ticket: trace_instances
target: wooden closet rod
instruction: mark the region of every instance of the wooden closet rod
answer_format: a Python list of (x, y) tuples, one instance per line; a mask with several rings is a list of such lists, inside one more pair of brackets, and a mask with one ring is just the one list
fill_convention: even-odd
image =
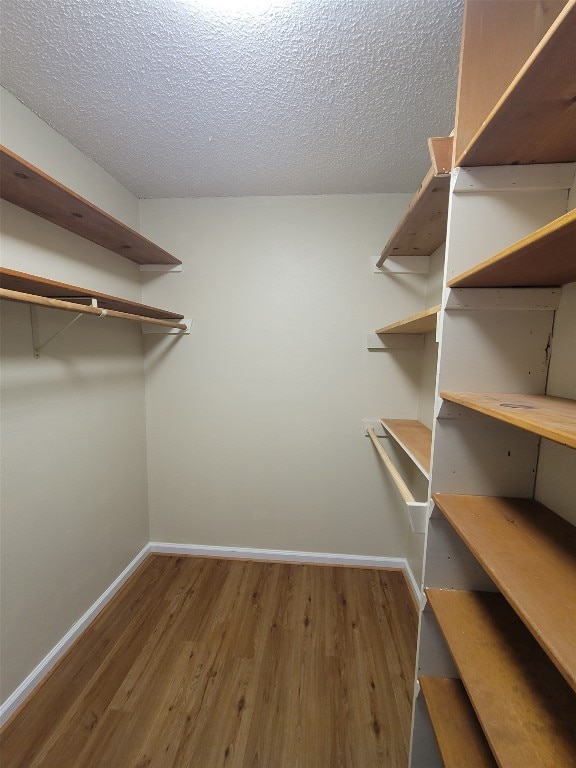
[(184, 323), (156, 318), (103, 308), (83, 305), (59, 299), (50, 298), (8, 289), (0, 288), (0, 299), (5, 299), (15, 301), (83, 314), (88, 314), (103, 317), (109, 317), (179, 329), (184, 331), (188, 328)]
[(369, 436), (373, 443), (385, 466), (390, 474), (402, 497), (406, 503), (415, 502), (415, 499), (406, 485), (388, 454), (384, 449), (381, 444), (373, 429), (370, 426), (367, 431)]

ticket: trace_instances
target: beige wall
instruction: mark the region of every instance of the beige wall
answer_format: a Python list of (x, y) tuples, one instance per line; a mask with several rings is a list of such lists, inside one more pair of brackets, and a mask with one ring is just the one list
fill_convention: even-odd
[[(416, 550), (405, 509), (361, 427), (362, 417), (416, 417), (423, 355), (419, 351), (367, 352), (366, 333), (424, 307), (426, 277), (373, 275), (370, 265), (407, 203), (408, 195), (149, 201), (139, 201), (11, 96), (2, 91), (2, 141), (6, 146), (135, 228), (142, 214), (143, 232), (186, 262), (182, 274), (141, 274), (135, 265), (4, 201), (2, 205), (2, 266), (178, 310), (195, 319), (192, 334), (182, 338), (154, 336), (143, 340), (137, 325), (85, 317), (49, 344), (38, 360), (33, 358), (28, 307), (2, 301), (2, 595), (2, 697), (8, 696), (150, 539), (170, 542), (403, 557)], [(50, 310), (38, 310), (42, 339), (57, 331), (72, 317)], [(145, 405), (144, 362), (148, 379)]]
[(149, 494), (152, 540), (201, 544), (405, 557), (411, 537), (406, 511), (361, 427), (363, 416), (416, 417), (421, 351), (367, 352), (366, 332), (423, 308), (427, 280), (419, 276), (385, 277), (371, 273), (370, 258), (378, 253), (409, 199), (406, 195), (338, 196), (141, 201), (141, 218), (144, 234), (163, 243), (186, 263), (182, 273), (150, 277), (144, 289), (144, 302), (172, 306), (195, 319), (191, 337), (177, 340), (156, 337), (147, 341), (147, 421), (149, 456)]
[[(86, 316), (50, 344), (37, 360), (33, 358), (29, 309), (25, 305), (1, 302), (1, 409), (2, 431), (1, 454), (1, 692), (4, 700), (112, 582), (148, 541), (144, 391), (142, 341), (139, 326)], [(140, 274), (133, 264), (6, 202), (2, 202), (1, 265), (139, 300), (141, 295)], [(128, 223), (138, 224), (138, 201), (5, 91), (2, 95), (2, 143)], [(71, 314), (39, 309), (40, 335), (45, 339), (71, 319)]]

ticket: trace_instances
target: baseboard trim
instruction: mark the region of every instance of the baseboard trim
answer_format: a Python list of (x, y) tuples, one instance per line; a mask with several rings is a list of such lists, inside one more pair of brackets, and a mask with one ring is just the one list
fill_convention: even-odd
[(151, 553), (188, 555), (204, 557), (215, 557), (236, 559), (319, 564), (345, 565), (357, 567), (365, 567), (384, 568), (404, 571), (408, 583), (412, 591), (417, 605), (420, 605), (421, 598), (420, 591), (412, 571), (406, 558), (397, 558), (377, 556), (367, 556), (299, 551), (277, 550), (181, 544), (164, 542), (150, 542)]
[(369, 567), (403, 571), (417, 604), (420, 605), (420, 592), (410, 566), (405, 558), (310, 552), (196, 545), (161, 542), (150, 542), (141, 551), (73, 626), (6, 700), (0, 707), (0, 726), (5, 724), (33, 691), (43, 680), (67, 651), (150, 553), (168, 554), (277, 562), (342, 565), (357, 567)]
[(411, 589), (413, 598), (416, 606), (419, 611), (422, 603), (422, 593), (415, 578), (412, 570), (407, 559), (404, 562), (404, 571), (408, 584)]
[(230, 559), (257, 560), (276, 562), (286, 562), (320, 564), (349, 565), (372, 567), (387, 567), (393, 569), (402, 569), (406, 567), (406, 560), (402, 558), (395, 558), (372, 556), (367, 556), (299, 551), (264, 549), (171, 543), (167, 542), (150, 542), (151, 553), (189, 555)]
[(150, 544), (148, 543), (113, 582), (91, 606), (6, 700), (0, 707), (0, 726), (5, 724), (31, 693), (42, 681), (66, 652), (85, 630), (128, 579), (150, 552)]

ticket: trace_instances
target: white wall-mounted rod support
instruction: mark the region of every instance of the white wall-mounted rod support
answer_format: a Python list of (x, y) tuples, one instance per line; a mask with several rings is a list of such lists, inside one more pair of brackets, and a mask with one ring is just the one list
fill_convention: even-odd
[(3, 288), (0, 288), (0, 298), (35, 305), (83, 314), (88, 314), (101, 317), (111, 317), (136, 322), (163, 326), (186, 331), (188, 326), (184, 323), (170, 320), (159, 319), (131, 313), (97, 307), (80, 305), (72, 302), (35, 295)]
[(376, 434), (372, 428), (368, 428), (367, 432), (379, 455), (384, 465), (390, 474), (405, 503), (414, 503), (415, 499), (402, 478), (390, 457), (381, 444)]

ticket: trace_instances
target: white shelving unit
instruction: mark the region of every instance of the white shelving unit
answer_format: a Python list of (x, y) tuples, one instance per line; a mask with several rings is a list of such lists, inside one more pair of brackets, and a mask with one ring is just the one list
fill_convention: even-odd
[[(450, 192), (443, 293), (437, 331), (439, 342), (430, 481), (431, 515), (425, 528), (424, 606), (421, 610), (410, 766), (416, 768), (479, 766), (550, 768), (576, 766), (576, 659), (573, 649), (576, 626), (573, 605), (576, 588), (576, 449), (576, 384), (570, 364), (574, 292), (567, 284), (576, 281), (576, 228), (575, 223), (576, 121), (564, 97), (567, 87), (576, 93), (576, 70), (565, 71), (576, 45), (576, 0), (549, 4), (468, 0), (466, 4)], [(478, 83), (487, 50), (503, 57), (502, 66)]]

